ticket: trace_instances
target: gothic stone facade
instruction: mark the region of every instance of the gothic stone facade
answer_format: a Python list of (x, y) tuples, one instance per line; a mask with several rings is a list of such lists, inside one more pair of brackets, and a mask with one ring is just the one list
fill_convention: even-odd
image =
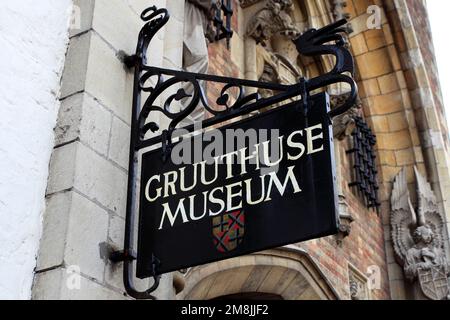
[[(352, 111), (363, 117), (377, 137), (376, 147), (380, 210), (368, 209), (358, 192), (348, 184), (354, 180), (351, 156), (346, 153), (351, 146), (352, 117), (342, 122), (335, 144), (339, 183), (340, 213), (342, 229), (339, 235), (189, 269), (185, 274), (177, 273), (165, 275), (155, 295), (160, 299), (209, 299), (232, 295), (244, 297), (276, 297), (284, 299), (407, 299), (416, 298), (413, 284), (406, 280), (402, 268), (395, 259), (390, 227), (391, 197), (394, 178), (403, 168), (413, 204), (417, 199), (414, 166), (429, 181), (436, 197), (437, 206), (445, 221), (444, 236), (445, 248), (448, 252), (448, 229), (450, 218), (450, 180), (448, 163), (450, 146), (439, 88), (424, 1), (406, 0), (276, 0), (234, 0), (233, 33), (230, 51), (223, 42), (209, 44), (209, 73), (258, 80), (288, 83), (303, 75), (311, 77), (323, 72), (331, 63), (326, 58), (319, 60), (299, 58), (290, 40), (308, 28), (319, 28), (341, 17), (348, 17), (350, 24), (349, 44), (355, 57), (359, 90), (359, 107)], [(62, 83), (61, 108), (56, 129), (56, 142), (51, 162), (43, 233), (33, 289), (34, 299), (69, 298), (127, 299), (122, 283), (122, 266), (109, 263), (106, 248), (121, 248), (123, 240), (126, 191), (127, 159), (133, 79), (132, 71), (126, 69), (121, 60), (121, 52), (133, 53), (140, 25), (139, 13), (150, 4), (168, 8), (172, 17), (167, 26), (150, 48), (151, 64), (178, 69), (182, 68), (184, 16), (184, 1), (148, 0), (73, 0), (81, 9), (81, 28), (71, 31)], [(81, 287), (75, 290), (68, 285), (74, 275), (81, 276)], [(217, 97), (221, 88), (209, 86), (208, 95)], [(329, 92), (335, 95), (344, 93), (346, 88), (332, 87)], [(137, 284), (142, 289), (147, 289), (149, 280)]]

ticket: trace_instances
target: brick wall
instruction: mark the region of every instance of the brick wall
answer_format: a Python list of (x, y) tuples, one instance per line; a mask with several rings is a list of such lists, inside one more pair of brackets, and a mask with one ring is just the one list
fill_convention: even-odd
[[(383, 225), (381, 217), (375, 212), (366, 208), (359, 197), (355, 196), (348, 186), (351, 178), (349, 171), (350, 167), (345, 150), (349, 148), (346, 141), (340, 144), (341, 163), (344, 173), (344, 179), (341, 183), (349, 206), (348, 210), (355, 220), (352, 224), (352, 230), (349, 237), (339, 244), (336, 237), (329, 237), (300, 244), (311, 255), (342, 298), (350, 299), (348, 269), (349, 263), (363, 273), (368, 275), (368, 269), (376, 267), (380, 272), (381, 287), (371, 293), (373, 299), (390, 299), (389, 289), (388, 268), (385, 251)], [(378, 108), (383, 108), (386, 101), (401, 95), (401, 86), (398, 81), (396, 72), (401, 66), (393, 66), (390, 56), (393, 50), (393, 43), (385, 39), (383, 30), (366, 30), (365, 20), (361, 20), (361, 31), (355, 33), (352, 40), (356, 57), (359, 61), (361, 92), (362, 99), (371, 97)], [(230, 51), (226, 49), (225, 42), (221, 42), (210, 45), (210, 73), (236, 77), (239, 73), (238, 65), (231, 58)], [(354, 18), (364, 16), (370, 2), (355, 0), (355, 5), (350, 1), (348, 8)], [(208, 95), (211, 101), (215, 101), (222, 86), (208, 85)], [(390, 124), (399, 127), (403, 122), (403, 127), (394, 130), (400, 130), (407, 125), (404, 119), (393, 114), (390, 118), (385, 116), (386, 128), (388, 119), (397, 119)], [(237, 30), (238, 24), (234, 22), (233, 28), (241, 37), (244, 30)], [(243, 14), (240, 10), (234, 17), (239, 20), (238, 14)], [(237, 56), (232, 58), (246, 58)]]
[(342, 185), (348, 206), (348, 211), (352, 216), (354, 221), (351, 225), (351, 230), (350, 235), (339, 244), (334, 236), (308, 242), (299, 246), (307, 249), (311, 256), (316, 259), (323, 271), (344, 300), (350, 298), (349, 289), (348, 268), (350, 264), (368, 277), (370, 276), (370, 270), (379, 270), (380, 287), (371, 292), (372, 299), (390, 299), (389, 289), (388, 268), (386, 260), (383, 225), (381, 218), (375, 211), (367, 209), (360, 198), (353, 193), (348, 186), (350, 179), (348, 170), (352, 170), (345, 152), (349, 148), (345, 142), (340, 145), (341, 151), (341, 164), (345, 172), (344, 179)]
[[(209, 74), (239, 78), (239, 71), (238, 67), (232, 58), (231, 49), (227, 48), (226, 40), (223, 40), (210, 44), (208, 48), (209, 52), (209, 68), (208, 72)], [(220, 93), (223, 87), (223, 84), (217, 84), (209, 82), (207, 87), (208, 93), (208, 98), (210, 105), (215, 106), (215, 102), (220, 95)], [(238, 24), (238, 15), (242, 13), (236, 9), (232, 18), (232, 30), (237, 33), (239, 33)], [(235, 0), (233, 2), (233, 8), (237, 9), (240, 4)]]
[[(349, 286), (349, 264), (370, 278), (370, 270), (377, 270), (378, 274), (373, 279), (379, 280), (380, 286), (371, 291), (371, 299), (390, 299), (390, 286), (388, 273), (390, 266), (386, 258), (386, 251), (383, 221), (382, 217), (388, 213), (387, 198), (382, 188), (380, 195), (384, 203), (379, 216), (375, 211), (366, 208), (361, 198), (348, 185), (352, 180), (350, 157), (345, 153), (350, 147), (348, 139), (338, 144), (342, 174), (341, 187), (348, 206), (347, 210), (353, 218), (350, 235), (339, 244), (336, 237), (330, 237), (312, 241), (301, 245), (318, 261), (323, 271), (342, 297), (346, 299), (350, 299)], [(399, 141), (389, 136), (389, 132), (394, 131), (401, 135), (407, 126), (404, 116), (399, 110), (404, 106), (401, 102), (402, 88), (400, 75), (396, 72), (401, 68), (395, 59), (393, 40), (385, 36), (387, 25), (385, 19), (382, 20), (383, 27), (379, 29), (367, 30), (367, 8), (374, 2), (363, 0), (347, 1), (346, 11), (351, 15), (351, 21), (354, 31), (351, 35), (350, 40), (357, 67), (357, 78), (360, 89), (360, 97), (363, 101), (365, 117), (371, 127), (379, 137), (378, 151), (388, 148), (392, 154), (403, 148), (396, 145), (385, 146), (385, 141)], [(389, 181), (381, 173), (378, 180)]]

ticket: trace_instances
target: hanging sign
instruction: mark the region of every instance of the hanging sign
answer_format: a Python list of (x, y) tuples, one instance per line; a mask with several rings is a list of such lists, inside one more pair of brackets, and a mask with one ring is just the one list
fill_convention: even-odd
[(272, 248), (330, 235), (337, 233), (337, 198), (335, 184), (332, 126), (329, 117), (329, 99), (325, 93), (310, 97), (307, 117), (302, 107), (296, 102), (184, 140), (172, 147), (170, 156), (164, 159), (161, 149), (142, 154), (137, 275), (140, 279)]

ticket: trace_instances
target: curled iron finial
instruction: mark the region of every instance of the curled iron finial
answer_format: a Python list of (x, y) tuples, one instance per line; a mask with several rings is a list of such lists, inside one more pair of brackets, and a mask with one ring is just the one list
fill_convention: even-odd
[(329, 114), (331, 118), (344, 113), (350, 109), (355, 103), (357, 95), (357, 85), (353, 78), (354, 74), (354, 60), (346, 45), (346, 41), (343, 36), (347, 31), (343, 26), (347, 24), (347, 20), (343, 19), (318, 30), (312, 29), (306, 32), (294, 41), (300, 54), (306, 56), (312, 56), (333, 55), (335, 58), (335, 65), (333, 69), (327, 73), (318, 77), (306, 80), (306, 87), (308, 92), (320, 88), (333, 84), (340, 83), (347, 83), (350, 87), (350, 93), (348, 99), (341, 105), (331, 110)]

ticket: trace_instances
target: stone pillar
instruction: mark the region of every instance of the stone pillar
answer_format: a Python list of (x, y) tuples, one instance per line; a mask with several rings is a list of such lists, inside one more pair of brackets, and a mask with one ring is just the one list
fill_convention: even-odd
[[(256, 41), (251, 37), (246, 37), (244, 41), (245, 55), (245, 78), (249, 80), (251, 80), (258, 81), (257, 76), (256, 47)], [(254, 92), (256, 92), (257, 91), (255, 87)]]
[[(76, 0), (75, 4), (80, 5), (82, 17), (81, 29), (71, 30), (69, 48), (62, 81), (61, 106), (56, 131), (56, 141), (50, 165), (50, 173), (46, 199), (47, 207), (44, 216), (44, 227), (33, 290), (33, 299), (127, 299), (122, 282), (122, 264), (113, 265), (108, 260), (107, 248), (122, 249), (123, 243), (129, 142), (133, 81), (133, 70), (127, 70), (121, 61), (119, 52), (134, 53), (138, 34), (142, 25), (139, 15), (143, 8), (152, 5), (165, 6), (159, 1), (91, 0)], [(160, 37), (152, 43), (151, 63), (162, 64), (164, 38)], [(172, 278), (168, 276), (163, 278), (160, 288), (156, 293), (159, 299), (173, 298)], [(150, 280), (136, 282), (140, 290), (148, 289)]]

